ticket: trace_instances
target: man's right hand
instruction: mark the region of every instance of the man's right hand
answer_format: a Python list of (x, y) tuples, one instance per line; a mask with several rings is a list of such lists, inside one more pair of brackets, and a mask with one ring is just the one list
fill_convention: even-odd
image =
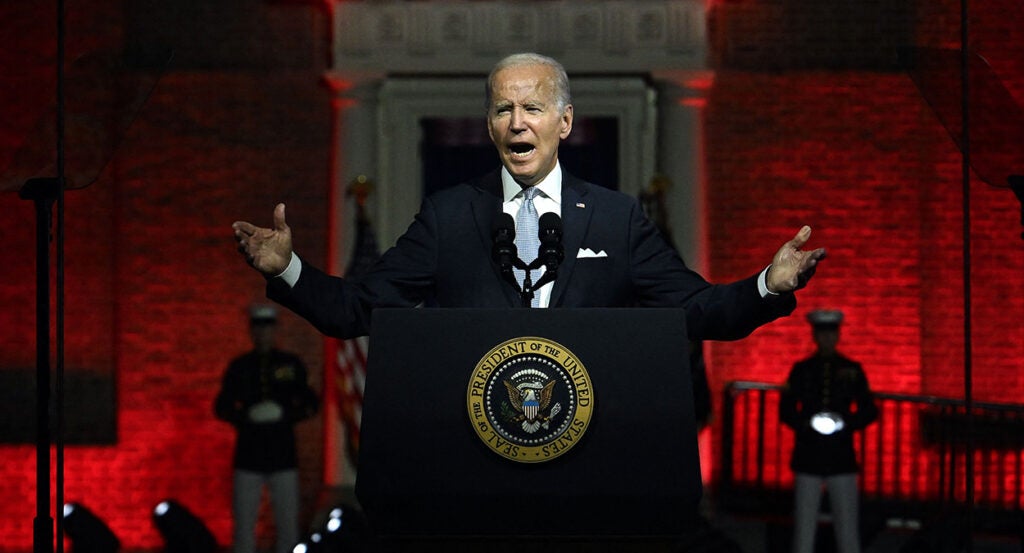
[(263, 228), (244, 221), (236, 221), (232, 225), (239, 252), (244, 256), (248, 264), (267, 276), (275, 276), (281, 273), (287, 268), (292, 256), (292, 243), (291, 232), (285, 220), (285, 206), (282, 202), (276, 206), (273, 213), (273, 228)]

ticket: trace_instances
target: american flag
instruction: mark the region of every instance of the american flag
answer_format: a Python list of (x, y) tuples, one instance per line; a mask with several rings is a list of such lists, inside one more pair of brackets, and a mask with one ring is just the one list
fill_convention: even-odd
[(335, 354), (337, 374), (335, 380), (338, 402), (338, 411), (345, 429), (346, 443), (346, 453), (350, 461), (354, 466), (358, 458), (361, 418), (368, 340), (364, 337), (340, 341), (337, 345)]
[[(353, 467), (358, 459), (361, 415), (367, 356), (369, 341), (366, 337), (339, 341), (335, 348), (336, 386), (339, 414), (345, 427), (347, 455)], [(354, 278), (366, 273), (380, 255), (375, 236), (367, 218), (362, 203), (358, 203), (355, 244), (351, 260), (345, 274), (345, 278)]]

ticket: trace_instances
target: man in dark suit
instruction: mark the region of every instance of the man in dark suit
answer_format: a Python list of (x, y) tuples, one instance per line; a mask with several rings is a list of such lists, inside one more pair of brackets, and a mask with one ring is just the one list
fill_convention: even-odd
[[(494, 220), (504, 213), (516, 216), (516, 239), (525, 234), (518, 217), (521, 210), (531, 212), (534, 219), (549, 212), (561, 216), (565, 257), (557, 271), (557, 278), (535, 290), (536, 307), (683, 307), (688, 312), (686, 333), (691, 340), (743, 338), (758, 327), (795, 309), (794, 291), (804, 286), (825, 254), (824, 249), (802, 250), (812, 231), (806, 225), (777, 251), (769, 267), (735, 283), (714, 285), (688, 268), (644, 214), (637, 199), (584, 182), (562, 171), (558, 161), (558, 146), (572, 131), (573, 111), (566, 72), (556, 60), (535, 54), (516, 54), (499, 61), (488, 78), (487, 126), (502, 163), (500, 170), (428, 197), (408, 230), (365, 276), (348, 280), (331, 277), (303, 261), (293, 251), (283, 203), (275, 207), (272, 228), (261, 228), (245, 221), (232, 224), (238, 247), (249, 264), (268, 277), (268, 296), (306, 318), (325, 334), (344, 338), (368, 334), (371, 310), (378, 307), (409, 307), (418, 306), (495, 308), (523, 306), (518, 285), (506, 279), (492, 255)], [(532, 259), (538, 250), (520, 246), (519, 255)]]

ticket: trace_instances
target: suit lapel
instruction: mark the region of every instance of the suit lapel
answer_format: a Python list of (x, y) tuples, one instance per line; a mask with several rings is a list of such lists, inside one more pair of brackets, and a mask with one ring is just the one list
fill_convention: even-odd
[(555, 281), (550, 301), (550, 307), (557, 307), (561, 305), (561, 300), (575, 266), (577, 253), (581, 247), (594, 210), (593, 206), (587, 205), (587, 185), (581, 180), (563, 171), (561, 214), (562, 218), (563, 234), (564, 259), (558, 270), (558, 275)]
[[(478, 234), (486, 252), (491, 252), (493, 243), (491, 232), (494, 219), (502, 210), (502, 204), (503, 196), (500, 175), (500, 171), (494, 171), (479, 179), (474, 185), (479, 192), (471, 202), (471, 207)], [(520, 300), (517, 291), (510, 285), (502, 279), (499, 267), (492, 262), (494, 276), (509, 303), (509, 307), (519, 306)]]

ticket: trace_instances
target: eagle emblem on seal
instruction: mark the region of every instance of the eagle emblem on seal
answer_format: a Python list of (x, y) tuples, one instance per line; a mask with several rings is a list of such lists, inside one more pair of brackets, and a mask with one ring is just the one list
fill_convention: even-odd
[(556, 415), (561, 409), (560, 403), (555, 403), (548, 413), (556, 380), (549, 380), (545, 383), (533, 380), (527, 380), (517, 385), (505, 379), (503, 382), (507, 390), (510, 404), (517, 413), (512, 417), (512, 422), (519, 422), (525, 432), (532, 434), (542, 427), (548, 429), (550, 419)]
[(590, 378), (582, 362), (568, 349), (554, 341), (533, 336), (523, 336), (504, 341), (487, 352), (473, 369), (466, 390), (466, 406), (469, 422), (486, 448), (509, 460), (521, 463), (541, 463), (563, 455), (580, 442), (589, 425), (594, 406), (595, 394)]

